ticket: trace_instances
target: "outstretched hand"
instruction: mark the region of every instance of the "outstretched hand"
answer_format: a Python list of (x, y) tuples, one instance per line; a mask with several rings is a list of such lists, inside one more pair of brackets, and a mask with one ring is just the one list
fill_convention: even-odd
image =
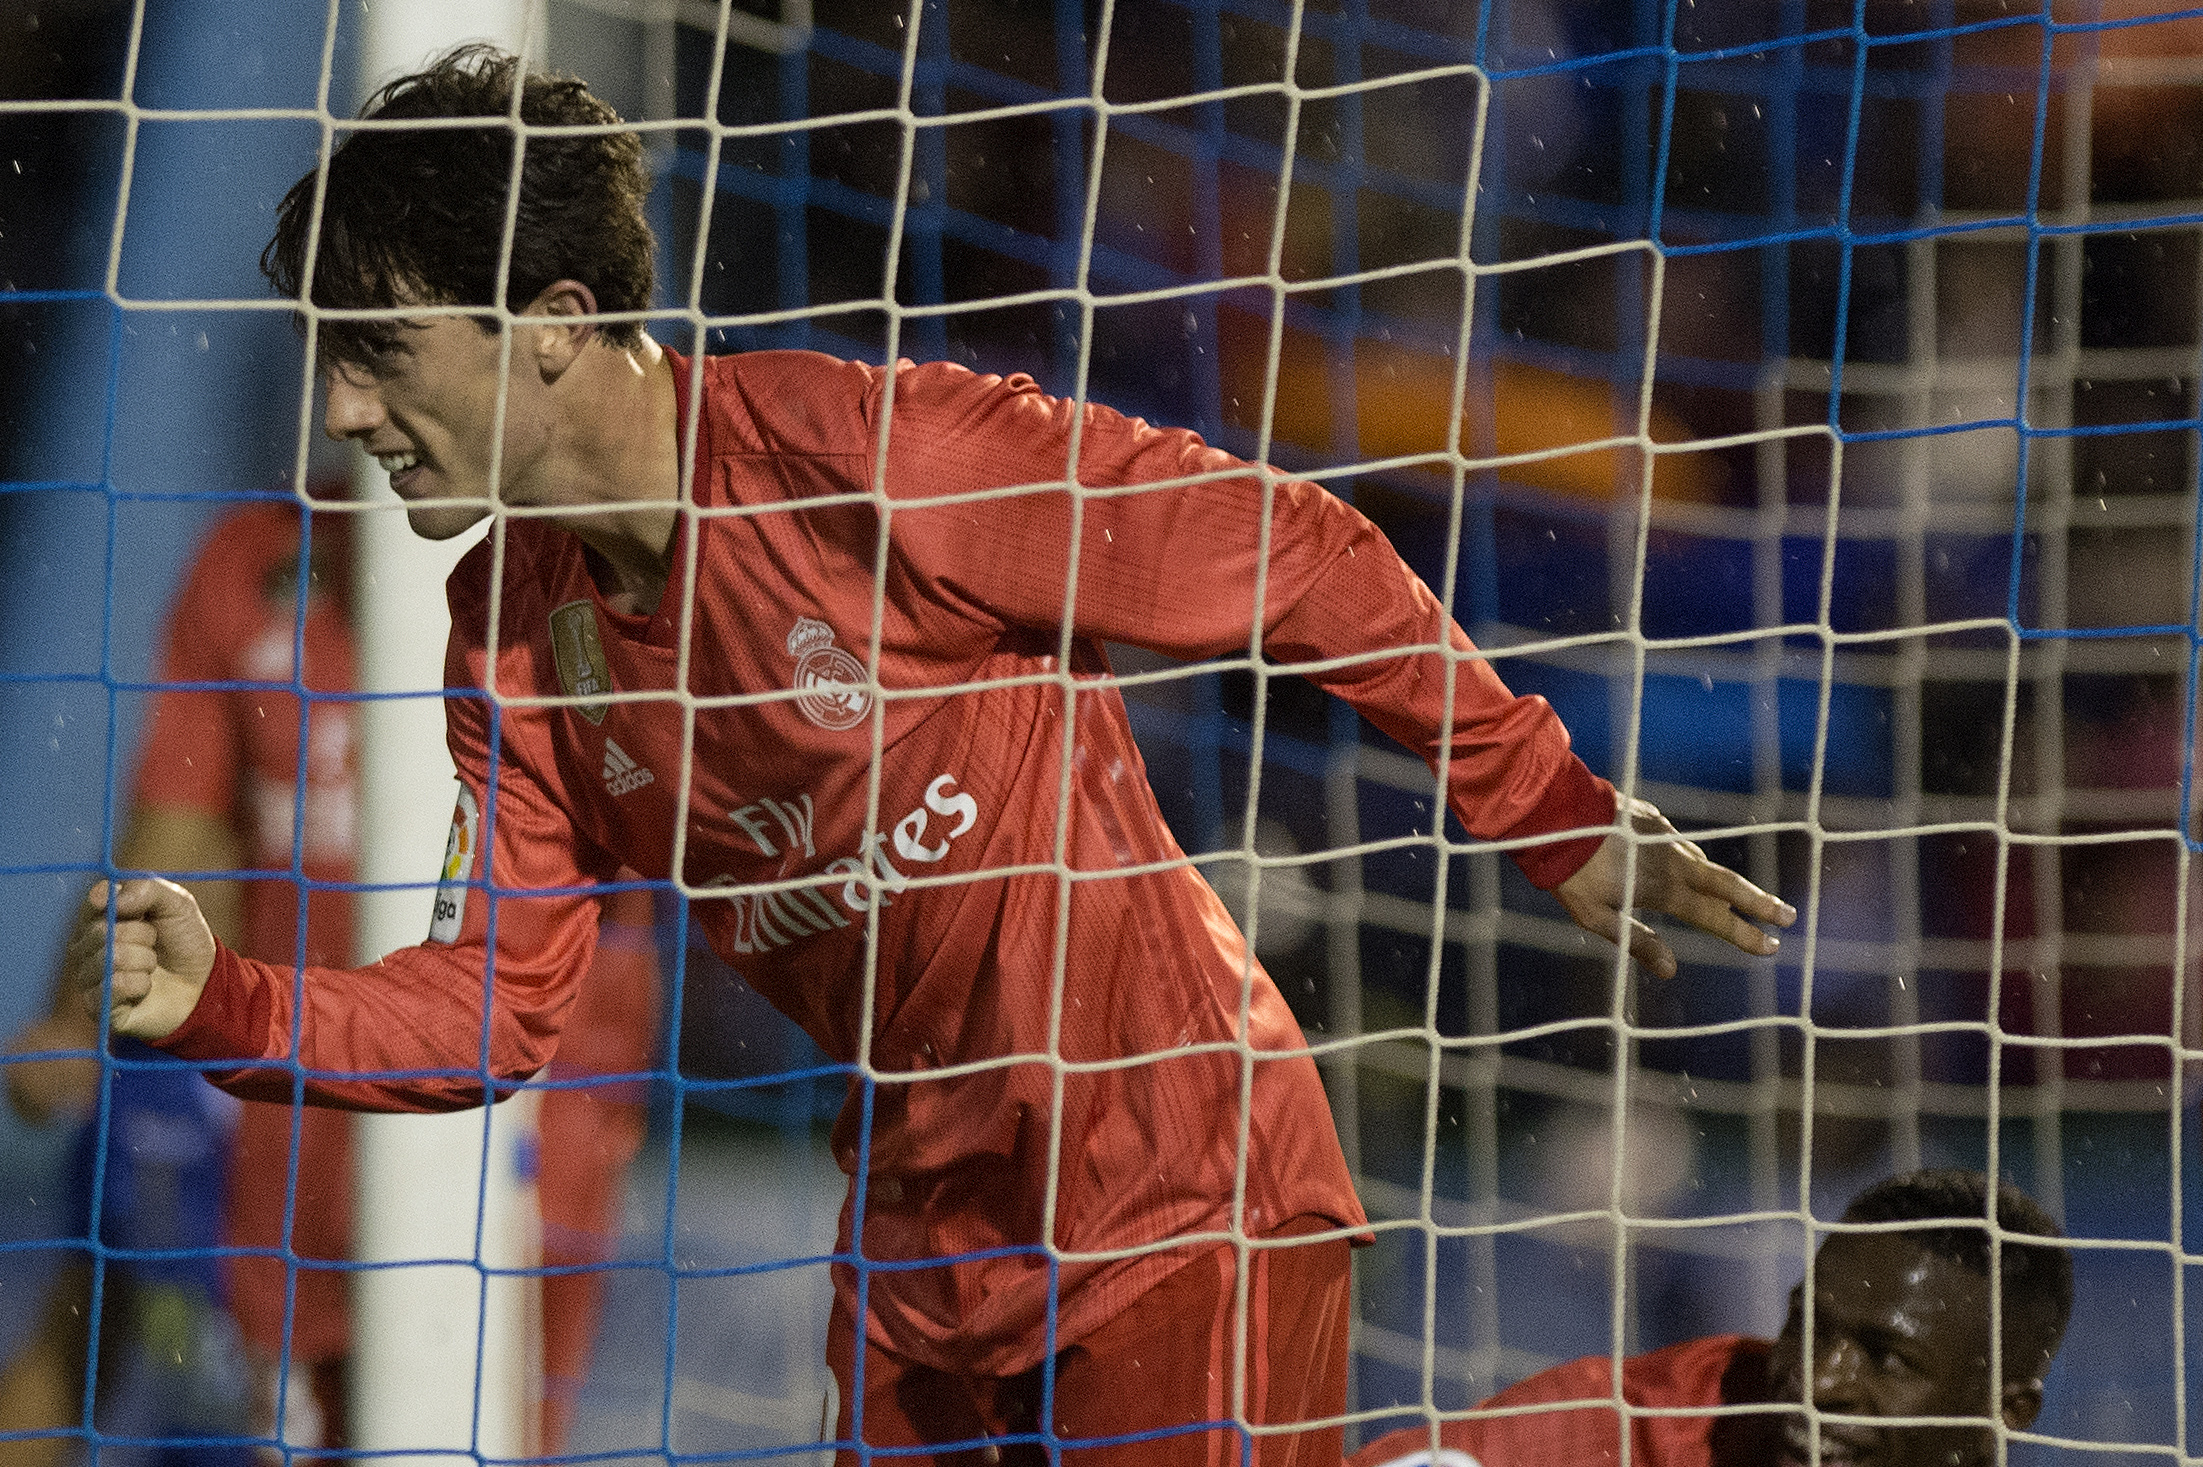
[(1650, 926), (1623, 910), (1629, 906), (1677, 917), (1755, 956), (1773, 955), (1780, 941), (1753, 923), (1788, 926), (1796, 920), (1796, 910), (1729, 869), (1710, 860), (1696, 844), (1680, 838), (1671, 822), (1653, 805), (1641, 799), (1629, 802), (1630, 825), (1637, 836), (1656, 838), (1638, 841), (1633, 890), (1624, 890), (1624, 874), (1630, 841), (1620, 834), (1609, 835), (1587, 863), (1553, 891), (1572, 919), (1586, 931), (1618, 941), (1625, 925), (1629, 954), (1656, 976), (1668, 979), (1677, 971), (1674, 953)]
[(106, 990), (112, 1033), (150, 1041), (166, 1038), (191, 1015), (212, 969), (217, 943), (193, 896), (181, 885), (161, 878), (138, 878), (119, 883), (97, 882), (89, 891), (66, 953), (67, 980), (91, 1015), (98, 1017), (107, 978), (108, 925), (107, 910), (111, 895), (114, 907), (112, 989)]

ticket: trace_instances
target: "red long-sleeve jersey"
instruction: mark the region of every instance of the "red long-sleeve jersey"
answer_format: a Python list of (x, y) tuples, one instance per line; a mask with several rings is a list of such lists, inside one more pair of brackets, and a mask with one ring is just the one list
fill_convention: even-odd
[[(1621, 1399), (1636, 1410), (1628, 1413), (1631, 1467), (1768, 1467), (1778, 1458), (1780, 1413), (1657, 1415), (1636, 1413), (1754, 1405), (1769, 1401), (1767, 1374), (1771, 1345), (1764, 1339), (1727, 1335), (1693, 1340), (1622, 1361)], [(1438, 1427), (1439, 1447), (1465, 1453), (1481, 1467), (1620, 1467), (1623, 1411), (1616, 1406), (1612, 1360), (1591, 1355), (1533, 1375), (1481, 1403), (1479, 1410), (1521, 1411), (1445, 1422)], [(1350, 1457), (1348, 1467), (1424, 1467), (1433, 1440), (1429, 1427), (1414, 1427), (1388, 1434)]]
[[(1613, 791), (1584, 768), (1544, 700), (1513, 697), (1372, 524), (1318, 487), (1273, 478), (1178, 432), (941, 363), (884, 370), (800, 352), (673, 360), (683, 425), (696, 407), (693, 496), (656, 614), (626, 617), (602, 603), (580, 541), (539, 519), (512, 519), (472, 554), (451, 577), (448, 736), (465, 787), (433, 940), (360, 971), (293, 974), (223, 953), (196, 1011), (167, 1047), (198, 1059), (287, 1059), (294, 1000), (314, 1095), (335, 1104), (431, 1109), (479, 1102), (486, 1078), (526, 1077), (549, 1058), (592, 941), (594, 883), (624, 865), (701, 888), (694, 911), (713, 948), (841, 1062), (867, 1067), (834, 1137), (841, 1164), (862, 1182), (862, 1257), (896, 1263), (1023, 1249), (868, 1275), (868, 1326), (878, 1343), (938, 1367), (1002, 1375), (1031, 1367), (1046, 1349), (1052, 1245), (1069, 1254), (1056, 1276), (1055, 1346), (1073, 1343), (1185, 1259), (1168, 1241), (1237, 1225), (1258, 1234), (1299, 1215), (1362, 1222), (1305, 1044), (1284, 1002), (1161, 819), (1101, 646), (1119, 640), (1185, 659), (1240, 658), (1298, 667), (1445, 771), (1450, 804), (1478, 837), (1523, 838), (1609, 824)], [(1517, 851), (1532, 879), (1552, 886), (1586, 860), (1598, 837), (1577, 834)]]

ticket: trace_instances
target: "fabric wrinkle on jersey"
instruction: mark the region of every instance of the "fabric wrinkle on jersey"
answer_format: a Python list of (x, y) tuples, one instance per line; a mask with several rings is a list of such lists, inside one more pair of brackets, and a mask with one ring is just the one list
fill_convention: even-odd
[[(1582, 1402), (1578, 1409), (1476, 1417), (1443, 1422), (1438, 1429), (1438, 1450), (1466, 1454), (1482, 1467), (1620, 1467), (1620, 1413), (1614, 1405), (1613, 1360), (1606, 1356), (1586, 1356), (1540, 1372), (1478, 1404), (1481, 1411)], [(1622, 1399), (1635, 1408), (1666, 1409), (1757, 1405), (1769, 1402), (1768, 1373), (1772, 1341), (1725, 1334), (1697, 1339), (1623, 1360)], [(1763, 1411), (1681, 1416), (1630, 1414), (1630, 1467), (1765, 1467), (1776, 1460), (1782, 1412)], [(1421, 1425), (1392, 1432), (1351, 1456), (1346, 1467), (1408, 1467), (1432, 1449), (1430, 1428)]]
[[(1515, 853), (1532, 879), (1550, 887), (1583, 864), (1614, 817), (1613, 789), (1584, 768), (1544, 699), (1513, 697), (1372, 524), (1311, 484), (1263, 480), (1195, 437), (944, 364), (878, 369), (806, 352), (672, 360), (684, 426), (694, 377), (701, 384), (693, 515), (683, 515), (665, 596), (652, 616), (621, 616), (602, 605), (579, 540), (533, 518), (503, 523), (504, 583), (493, 596), (488, 545), (454, 571), (448, 685), (569, 701), (558, 706), (447, 699), (452, 754), (483, 807), (483, 847), (455, 942), (394, 953), (356, 985), (306, 978), (305, 1060), (317, 1070), (477, 1069), (489, 910), (498, 914), (492, 1068), (523, 1077), (548, 1056), (593, 936), (591, 887), (624, 863), (651, 879), (669, 876), (683, 760), (689, 761), (685, 880), (730, 891), (692, 907), (712, 947), (841, 1063), (875, 1067), (870, 1135), (855, 1084), (833, 1140), (844, 1171), (866, 1170), (863, 1258), (898, 1264), (1008, 1249), (928, 1267), (868, 1270), (868, 1337), (936, 1368), (1011, 1376), (1042, 1357), (1052, 1301), (1058, 1348), (1096, 1328), (1178, 1265), (1188, 1234), (1229, 1234), (1244, 1122), (1247, 1233), (1305, 1214), (1363, 1226), (1316, 1069), (1285, 1003), (1162, 820), (1102, 647), (1114, 639), (1190, 660), (1248, 655), (1263, 513), (1273, 515), (1262, 647), (1281, 663), (1348, 658), (1311, 676), (1428, 760), (1446, 757), (1451, 807), (1484, 840), (1592, 830)], [(289, 1048), (291, 980), (224, 951), (199, 1006), (166, 1046), (197, 1058), (276, 1059)], [(315, 1081), (337, 1103), (445, 1109), (480, 1098), (463, 1073), (385, 1082)], [(875, 454), (889, 393), (887, 562), (878, 568)], [(672, 691), (686, 624), (693, 744)], [(1063, 485), (1075, 426), (1081, 486), (1176, 486), (1075, 495)], [(1057, 902), (1070, 903), (1057, 1014)], [(878, 652), (870, 645), (876, 568), (885, 584)], [(870, 1032), (860, 1030), (866, 972), (876, 972)], [(1251, 1066), (1252, 1111), (1238, 1114), (1243, 1064)], [(245, 1070), (227, 1082), (248, 1093), (269, 1074)], [(1451, 674), (1455, 723), (1437, 736)], [(1075, 501), (1082, 554), (1068, 563)]]

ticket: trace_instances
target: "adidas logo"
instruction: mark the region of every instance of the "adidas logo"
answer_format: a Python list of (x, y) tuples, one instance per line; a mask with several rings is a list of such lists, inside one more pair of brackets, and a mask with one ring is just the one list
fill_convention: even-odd
[(651, 770), (638, 764), (615, 742), (607, 738), (605, 745), (603, 776), (608, 791), (615, 797), (624, 795), (655, 781)]

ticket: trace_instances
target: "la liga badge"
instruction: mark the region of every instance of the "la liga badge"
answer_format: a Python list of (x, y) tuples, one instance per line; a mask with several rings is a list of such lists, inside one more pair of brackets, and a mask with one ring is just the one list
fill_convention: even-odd
[(463, 925), (469, 878), (473, 869), (480, 827), (480, 807), (471, 789), (462, 782), (456, 801), (434, 905), (428, 940), (447, 944), (457, 941)]

